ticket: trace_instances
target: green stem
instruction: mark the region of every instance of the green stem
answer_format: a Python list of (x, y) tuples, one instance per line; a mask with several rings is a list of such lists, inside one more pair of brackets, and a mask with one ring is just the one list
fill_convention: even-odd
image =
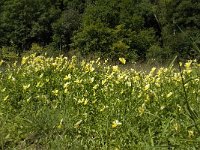
[(184, 98), (186, 106), (187, 111), (189, 112), (189, 116), (193, 122), (195, 126), (196, 130), (197, 128), (198, 133), (200, 133), (200, 131), (196, 122), (197, 117), (196, 114), (195, 114), (190, 106), (188, 99), (188, 96), (186, 91), (185, 84), (183, 76), (183, 74), (180, 64), (177, 66), (179, 66), (179, 70), (180, 72), (182, 85), (184, 94)]

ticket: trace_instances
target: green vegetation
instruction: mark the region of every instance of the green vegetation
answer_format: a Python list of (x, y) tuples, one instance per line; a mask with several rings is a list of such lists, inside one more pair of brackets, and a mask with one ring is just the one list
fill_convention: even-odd
[[(75, 56), (71, 60), (62, 56), (54, 58), (43, 56), (36, 56), (32, 54), (27, 57), (23, 57), (20, 65), (14, 64), (10, 65), (3, 61), (0, 64), (7, 69), (0, 69), (0, 136), (0, 149), (106, 149), (199, 149), (200, 145), (200, 121), (199, 117), (200, 111), (199, 107), (200, 103), (200, 64), (194, 61), (189, 61), (184, 65), (180, 63), (180, 70), (178, 71), (171, 66), (168, 68), (152, 68), (149, 73), (139, 72), (132, 69), (123, 71), (117, 66), (111, 66), (106, 63), (99, 60), (87, 62), (83, 60), (79, 63)], [(124, 58), (120, 58), (122, 65), (127, 62)]]
[(47, 47), (56, 53), (74, 51), (84, 56), (89, 55), (95, 55), (110, 58), (117, 61), (119, 57), (123, 57), (130, 61), (142, 61), (155, 59), (159, 62), (165, 62), (166, 59), (171, 59), (174, 55), (178, 55), (184, 59), (191, 59), (198, 58), (196, 53), (200, 45), (200, 28), (199, 24), (200, 20), (199, 14), (200, 8), (200, 2), (196, 0), (147, 0), (72, 0), (1, 0), (0, 5), (0, 48), (12, 49), (10, 54), (15, 53), (21, 56), (22, 52), (27, 52), (32, 46), (35, 43), (43, 47)]
[[(0, 136), (0, 149), (64, 149), (78, 150), (83, 149), (112, 149), (116, 150), (137, 149), (199, 149), (200, 145), (200, 66), (199, 62), (200, 58), (200, 4), (199, 0), (64, 0), (0, 0)], [(137, 71), (131, 67), (136, 63), (140, 65), (144, 63), (150, 65), (159, 63), (158, 68), (153, 67), (144, 71)], [(168, 67), (160, 67), (165, 65), (172, 61)], [(183, 64), (178, 61), (187, 62)]]

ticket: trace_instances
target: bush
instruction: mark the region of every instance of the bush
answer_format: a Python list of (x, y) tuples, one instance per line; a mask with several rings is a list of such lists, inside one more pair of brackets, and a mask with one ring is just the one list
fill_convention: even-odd
[(8, 61), (14, 61), (18, 59), (18, 55), (15, 53), (16, 49), (15, 47), (4, 47), (0, 49), (0, 58), (5, 60)]
[(156, 62), (165, 63), (171, 59), (173, 55), (171, 50), (168, 48), (167, 47), (163, 48), (162, 48), (158, 45), (152, 45), (147, 51), (147, 58), (148, 62), (150, 60), (156, 60)]

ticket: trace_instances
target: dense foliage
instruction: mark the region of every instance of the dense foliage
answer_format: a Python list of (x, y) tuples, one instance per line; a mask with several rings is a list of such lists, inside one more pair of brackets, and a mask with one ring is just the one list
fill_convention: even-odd
[[(194, 61), (189, 61), (184, 65), (180, 63), (180, 69), (179, 71), (171, 67), (157, 69), (153, 67), (149, 73), (138, 72), (134, 70), (123, 71), (117, 66), (111, 66), (99, 60), (87, 62), (83, 60), (79, 63), (75, 56), (70, 61), (67, 57), (48, 58), (41, 56), (30, 55), (29, 57), (23, 57), (21, 64), (16, 64), (10, 65), (5, 62), (1, 61), (0, 76), (0, 145), (0, 149), (88, 149), (146, 149), (199, 149), (200, 145), (200, 120), (199, 116), (200, 112), (200, 65)], [(125, 64), (126, 60), (120, 57), (120, 61)]]
[(109, 57), (116, 60), (120, 57), (124, 57), (128, 60), (137, 60), (156, 59), (164, 60), (178, 54), (183, 58), (194, 58), (197, 50), (199, 52), (200, 40), (200, 2), (196, 0), (144, 0), (59, 0), (1, 0), (0, 5), (0, 48), (6, 47), (8, 51), (4, 54), (1, 49), (1, 55), (6, 55), (7, 53), (14, 52), (20, 55), (23, 52), (29, 50), (32, 44), (36, 43), (42, 46), (47, 46), (56, 51), (62, 51), (66, 52), (70, 50), (80, 51), (82, 55), (92, 54)]

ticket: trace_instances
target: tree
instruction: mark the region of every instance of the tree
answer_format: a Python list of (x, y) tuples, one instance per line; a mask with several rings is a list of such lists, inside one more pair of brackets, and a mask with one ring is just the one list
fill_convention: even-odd
[(16, 46), (17, 50), (18, 48), (18, 53), (20, 53), (25, 50), (28, 49), (33, 42), (44, 42), (45, 44), (50, 42), (51, 34), (52, 36), (51, 28), (51, 24), (56, 18), (56, 16), (59, 12), (53, 5), (50, 0), (46, 1), (47, 0), (34, 0), (36, 1), (28, 0), (6, 0), (3, 7), (2, 18), (3, 25), (2, 28), (5, 32), (4, 33), (6, 40), (7, 38), (7, 43), (5, 43), (7, 46), (12, 45)]
[(75, 35), (73, 39), (73, 46), (78, 49), (83, 53), (93, 52), (98, 51), (103, 53), (103, 54), (113, 58), (121, 57), (123, 55), (128, 58), (130, 58), (129, 56), (139, 57), (141, 59), (145, 59), (146, 55), (146, 51), (155, 43), (157, 43), (155, 33), (153, 27), (152, 29), (153, 23), (149, 24), (148, 17), (153, 17), (151, 9), (146, 6), (152, 6), (149, 2), (144, 0), (139, 2), (130, 0), (109, 0), (111, 1), (103, 0), (98, 0), (93, 4), (89, 5), (86, 9), (83, 15), (83, 24), (81, 29)]
[(81, 20), (81, 15), (76, 10), (71, 9), (63, 11), (59, 19), (55, 21), (52, 25), (53, 31), (53, 41), (55, 46), (62, 51), (63, 49), (67, 50), (69, 49), (69, 45), (71, 42), (71, 38), (73, 34), (73, 32), (77, 30), (79, 28)]
[(167, 44), (165, 45), (169, 45), (171, 49), (175, 51), (177, 53), (182, 57), (184, 58), (193, 57), (197, 47), (200, 46), (199, 42), (200, 40), (200, 23), (199, 25), (200, 19), (200, 14), (199, 16), (200, 10), (200, 2), (197, 0), (183, 0), (181, 1), (170, 1), (167, 6), (168, 8), (167, 19), (169, 23), (165, 28), (167, 28), (169, 32), (165, 33), (165, 34), (169, 36), (168, 40), (166, 40)]
[[(4, 28), (4, 23), (2, 19), (0, 19), (0, 48), (1, 48), (3, 44), (4, 46), (4, 43), (6, 43), (5, 33)], [(3, 10), (4, 12), (3, 8), (5, 1), (6, 0), (1, 0), (0, 3), (0, 18), (3, 18)]]

